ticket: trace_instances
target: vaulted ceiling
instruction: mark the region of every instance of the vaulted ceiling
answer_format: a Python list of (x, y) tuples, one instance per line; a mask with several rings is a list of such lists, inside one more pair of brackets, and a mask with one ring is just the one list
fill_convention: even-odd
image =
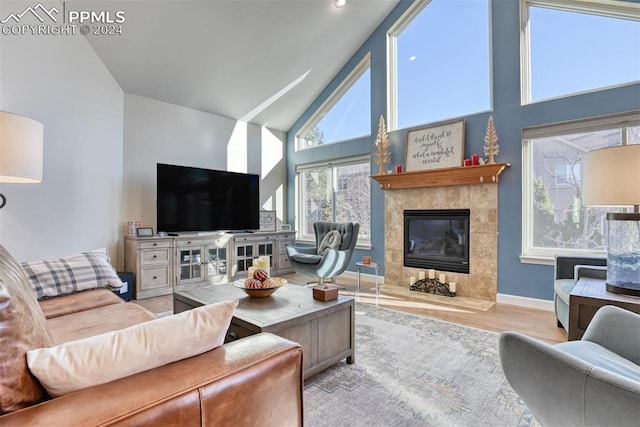
[(88, 36), (89, 42), (125, 92), (139, 95), (231, 118), (250, 122), (285, 131), (294, 123), (400, 0), (348, 0), (345, 7), (337, 9), (331, 0), (227, 0), (172, 1), (162, 0), (114, 1), (99, 0), (87, 2), (67, 2), (95, 10), (124, 11), (126, 16), (121, 35)]

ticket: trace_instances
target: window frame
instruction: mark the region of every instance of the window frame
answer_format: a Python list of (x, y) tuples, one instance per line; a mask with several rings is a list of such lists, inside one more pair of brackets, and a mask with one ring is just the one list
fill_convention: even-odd
[(637, 84), (639, 80), (579, 91), (536, 100), (531, 100), (531, 62), (529, 21), (530, 15), (530, 7), (538, 7), (570, 12), (587, 14), (636, 21), (640, 21), (638, 14), (640, 10), (640, 5), (626, 1), (598, 0), (520, 0), (520, 42), (521, 106), (558, 99), (614, 88)]
[(387, 127), (388, 131), (398, 130), (398, 122), (397, 69), (398, 37), (432, 1), (430, 0), (424, 1), (417, 1), (405, 11), (397, 21), (390, 28), (387, 33)]
[(305, 135), (319, 124), (325, 116), (342, 98), (363, 75), (366, 71), (371, 69), (371, 52), (367, 53), (333, 92), (325, 100), (297, 132), (295, 136), (295, 150), (296, 152), (342, 142), (347, 140), (371, 136), (371, 126), (369, 126), (369, 133), (364, 135), (355, 136), (350, 139), (327, 142), (317, 146), (304, 147), (302, 141), (305, 140)]
[[(520, 261), (524, 263), (550, 265), (554, 265), (555, 255), (570, 255), (581, 254), (587, 256), (605, 256), (606, 251), (572, 249), (564, 248), (542, 248), (533, 246), (533, 205), (532, 201), (533, 195), (533, 147), (532, 140), (557, 136), (580, 133), (584, 133), (607, 130), (618, 128), (623, 129), (640, 126), (640, 110), (588, 118), (526, 128), (522, 129), (522, 243)], [(626, 131), (622, 131), (622, 143), (626, 144)]]
[[(322, 161), (295, 165), (295, 180), (296, 192), (295, 204), (296, 218), (296, 229), (298, 232), (296, 239), (298, 241), (310, 243), (315, 243), (315, 234), (304, 234), (304, 228), (302, 222), (304, 219), (303, 192), (301, 175), (305, 172), (316, 170), (362, 164), (368, 164), (371, 168), (371, 154), (366, 154)], [(371, 248), (371, 235), (368, 239), (358, 236), (357, 247), (362, 248)], [(369, 210), (371, 215), (371, 191), (369, 194)]]

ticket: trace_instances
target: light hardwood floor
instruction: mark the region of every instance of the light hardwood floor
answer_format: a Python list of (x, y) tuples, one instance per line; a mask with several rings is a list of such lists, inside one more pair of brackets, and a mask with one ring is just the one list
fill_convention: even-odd
[[(553, 312), (504, 304), (497, 304), (487, 311), (476, 310), (448, 305), (432, 303), (417, 299), (407, 298), (382, 293), (376, 299), (373, 282), (362, 277), (361, 291), (357, 298), (358, 303), (377, 304), (382, 307), (438, 319), (450, 322), (495, 332), (501, 332), (509, 330), (523, 333), (549, 343), (563, 342), (567, 340), (567, 334), (565, 330), (556, 326), (556, 319)], [(155, 313), (167, 312), (172, 310), (172, 295), (133, 301)], [(335, 284), (343, 288), (340, 292), (350, 295), (355, 295), (355, 279), (347, 277), (338, 277)], [(294, 274), (282, 276), (293, 283), (305, 283), (309, 278)]]

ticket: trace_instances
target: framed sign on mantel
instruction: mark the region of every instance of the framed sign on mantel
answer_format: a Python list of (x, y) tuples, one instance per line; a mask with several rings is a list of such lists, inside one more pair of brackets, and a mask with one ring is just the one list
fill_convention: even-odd
[(441, 123), (425, 128), (409, 131), (407, 135), (406, 155), (405, 168), (407, 172), (414, 171), (454, 167), (461, 166), (464, 158), (464, 142), (465, 134), (464, 130), (465, 124), (464, 120), (458, 120), (456, 121)]

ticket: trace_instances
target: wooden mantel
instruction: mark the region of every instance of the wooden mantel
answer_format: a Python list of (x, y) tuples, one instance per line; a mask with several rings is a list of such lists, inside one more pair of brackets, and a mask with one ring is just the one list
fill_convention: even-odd
[(379, 175), (375, 175), (371, 177), (379, 183), (381, 189), (386, 190), (446, 186), (491, 183), (497, 183), (499, 176), (503, 170), (511, 165), (508, 163), (496, 163), (474, 166), (445, 168), (417, 171)]

